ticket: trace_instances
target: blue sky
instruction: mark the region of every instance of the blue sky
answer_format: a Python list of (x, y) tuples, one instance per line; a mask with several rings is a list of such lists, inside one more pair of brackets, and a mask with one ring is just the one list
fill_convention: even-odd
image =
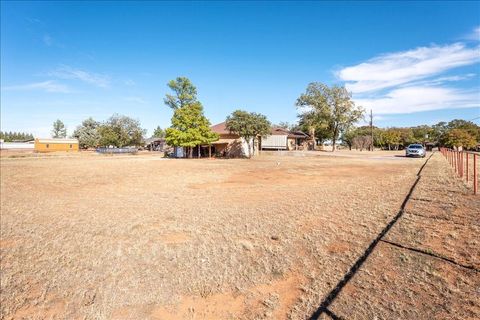
[(266, 114), (272, 122), (296, 121), (295, 101), (311, 81), (347, 85), (358, 104), (374, 111), (376, 124), (383, 127), (430, 124), (455, 118), (472, 119), (480, 117), (480, 2), (321, 2), (157, 2), (130, 3), (126, 2), (13, 2), (1, 1), (1, 127), (3, 131), (27, 131), (39, 136), (48, 136), (54, 119), (64, 120), (70, 134), (83, 119), (91, 116), (98, 120), (104, 120), (114, 113), (126, 114), (140, 120), (150, 135), (156, 126), (169, 127), (172, 112), (163, 102), (169, 80), (179, 76), (188, 76), (197, 87), (206, 114), (213, 124), (223, 121), (228, 114), (239, 108)]

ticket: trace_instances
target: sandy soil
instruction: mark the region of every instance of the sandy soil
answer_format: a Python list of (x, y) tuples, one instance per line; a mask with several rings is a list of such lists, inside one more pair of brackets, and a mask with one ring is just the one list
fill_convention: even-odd
[(466, 184), (456, 177), (440, 154), (435, 154), (421, 173), (421, 177), (406, 207), (403, 215), (381, 241), (366, 262), (344, 288), (329, 308), (338, 317), (348, 319), (477, 319), (480, 315), (480, 244), (480, 197), (472, 195), (471, 189), (466, 189)]
[[(311, 313), (397, 212), (424, 160), (399, 157), (399, 153), (342, 153), (334, 157), (320, 153), (295, 153), (280, 155), (264, 155), (251, 160), (172, 160), (146, 154), (131, 156), (66, 155), (39, 157), (1, 157), (1, 226), (0, 231), (1, 285), (1, 319), (43, 318), (54, 319), (285, 319), (303, 319)], [(469, 258), (459, 249), (457, 259), (476, 266), (479, 258)]]

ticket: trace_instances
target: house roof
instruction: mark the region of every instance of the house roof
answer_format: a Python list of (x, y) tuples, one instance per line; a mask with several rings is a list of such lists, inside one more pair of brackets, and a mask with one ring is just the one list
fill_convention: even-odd
[(300, 131), (291, 131), (287, 129), (279, 127), (273, 127), (271, 130), (271, 135), (287, 135), (289, 139), (290, 138), (306, 138), (309, 136), (308, 135)]
[(41, 138), (37, 138), (36, 141), (38, 141), (40, 143), (53, 143), (51, 144), (60, 143), (68, 143), (72, 144), (73, 143), (77, 143), (79, 142), (78, 139), (65, 139), (49, 138), (45, 139)]
[(226, 122), (222, 122), (222, 123), (217, 124), (210, 127), (211, 130), (216, 133), (221, 134), (230, 134), (230, 132), (226, 127)]
[(280, 127), (272, 127), (271, 130), (271, 135), (287, 135), (288, 137), (289, 132), (288, 130)]
[(293, 138), (308, 138), (309, 136), (309, 135), (301, 131), (290, 131), (290, 133), (288, 137)]
[(159, 141), (165, 141), (165, 138), (155, 137), (152, 137), (145, 139), (145, 143), (148, 144)]

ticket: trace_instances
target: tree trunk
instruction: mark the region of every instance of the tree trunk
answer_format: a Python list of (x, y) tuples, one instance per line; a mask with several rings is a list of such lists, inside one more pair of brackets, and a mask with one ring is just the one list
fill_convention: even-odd
[(332, 152), (335, 152), (336, 145), (336, 141), (338, 133), (338, 129), (336, 126), (333, 133), (332, 146)]
[(211, 145), (209, 145), (209, 158), (211, 158)]
[(310, 133), (312, 141), (312, 150), (315, 150), (316, 143), (315, 136), (315, 129), (314, 127), (310, 127)]
[(193, 147), (189, 147), (189, 156), (187, 157), (192, 158), (193, 158)]
[(198, 158), (202, 157), (201, 156), (201, 147), (202, 146), (198, 145)]

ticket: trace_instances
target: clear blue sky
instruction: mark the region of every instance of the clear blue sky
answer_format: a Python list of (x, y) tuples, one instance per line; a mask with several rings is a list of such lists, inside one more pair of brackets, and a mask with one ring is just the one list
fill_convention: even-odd
[(198, 88), (199, 97), (212, 124), (223, 121), (227, 115), (237, 108), (264, 113), (273, 122), (296, 120), (295, 100), (312, 81), (346, 85), (353, 93), (355, 101), (368, 109), (373, 108), (377, 125), (385, 127), (430, 124), (455, 118), (473, 119), (480, 116), (480, 2), (371, 2), (367, 3), (271, 2), (189, 2), (185, 3), (145, 2), (60, 2), (50, 3), (1, 1), (1, 126), (4, 131), (16, 130), (32, 132), (37, 135), (48, 136), (53, 122), (57, 117), (66, 123), (69, 133), (84, 119), (90, 116), (102, 121), (114, 113), (126, 114), (140, 120), (150, 135), (157, 125), (168, 127), (172, 112), (162, 101), (168, 90), (166, 83), (178, 76), (188, 76)]

